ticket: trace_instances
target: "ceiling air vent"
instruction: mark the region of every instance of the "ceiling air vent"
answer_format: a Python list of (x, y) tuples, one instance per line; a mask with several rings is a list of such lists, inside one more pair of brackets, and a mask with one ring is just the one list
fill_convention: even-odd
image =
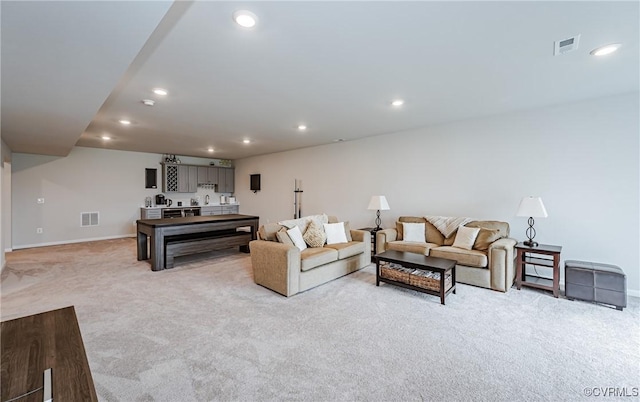
[(566, 53), (577, 49), (579, 44), (580, 34), (572, 37), (562, 40), (554, 42), (554, 55), (558, 55)]
[(98, 226), (99, 224), (99, 213), (97, 212), (84, 212), (82, 213), (81, 214), (81, 225), (82, 227), (91, 226)]

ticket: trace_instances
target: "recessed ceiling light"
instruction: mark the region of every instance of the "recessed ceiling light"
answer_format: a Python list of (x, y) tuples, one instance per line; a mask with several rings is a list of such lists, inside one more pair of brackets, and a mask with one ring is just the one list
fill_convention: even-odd
[(621, 43), (613, 43), (615, 44), (611, 44), (599, 47), (591, 51), (590, 54), (594, 56), (602, 56), (610, 54), (616, 51), (621, 47)]
[(131, 121), (124, 119), (118, 121), (123, 125), (130, 125), (131, 123)]
[(394, 106), (399, 107), (397, 106), (402, 106), (404, 104), (404, 100), (400, 99), (397, 99), (393, 101), (390, 103)]
[(110, 140), (111, 138), (110, 136), (104, 135), (100, 137), (104, 140)]
[(307, 126), (305, 125), (298, 125), (297, 129), (298, 127), (298, 131), (299, 130), (303, 131), (307, 129)]
[(233, 20), (239, 25), (245, 28), (252, 28), (256, 25), (257, 21), (257, 16), (253, 13), (249, 11), (245, 10), (239, 10), (233, 13)]
[(208, 152), (212, 153), (213, 151), (214, 153), (214, 148), (210, 147), (208, 148)]
[(168, 91), (164, 89), (160, 88), (155, 88), (154, 90), (153, 88), (153, 92), (158, 95), (164, 96), (168, 94)]
[(249, 144), (251, 141), (248, 139), (244, 139), (243, 142), (245, 144)]
[(338, 138), (333, 140), (335, 141), (333, 142), (343, 142), (346, 140), (342, 138)]
[(154, 100), (148, 99), (144, 99), (143, 101), (142, 99), (142, 103), (147, 106), (154, 106), (155, 102)]

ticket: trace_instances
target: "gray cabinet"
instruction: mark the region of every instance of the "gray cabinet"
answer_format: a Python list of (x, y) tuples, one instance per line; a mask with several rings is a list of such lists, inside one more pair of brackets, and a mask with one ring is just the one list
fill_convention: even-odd
[(198, 170), (198, 166), (192, 165), (163, 164), (163, 192), (170, 192), (193, 193), (197, 192), (198, 176), (197, 177)]
[(162, 192), (178, 192), (178, 165), (172, 164), (163, 164), (162, 173)]
[(201, 206), (201, 216), (205, 216), (220, 215), (222, 214), (222, 207), (220, 206)]
[(223, 193), (233, 193), (235, 190), (234, 176), (235, 168), (203, 166), (180, 164), (170, 164), (162, 163), (163, 167), (162, 171), (163, 175), (163, 192), (197, 193), (198, 184), (217, 185), (216, 192)]
[(234, 180), (234, 176), (235, 168), (224, 168), (220, 167), (222, 168), (218, 168), (218, 188), (217, 192), (222, 193), (232, 193), (235, 191)]
[(226, 214), (239, 214), (239, 205), (217, 205), (211, 206), (201, 206), (201, 216), (223, 215)]
[(239, 212), (239, 206), (237, 205), (223, 205), (222, 208), (222, 214), (238, 214)]
[(160, 219), (162, 216), (162, 212), (161, 208), (140, 208), (140, 213), (141, 219)]
[(197, 171), (197, 184), (218, 184), (218, 168), (210, 166), (198, 166)]
[(185, 165), (178, 165), (178, 192), (187, 193), (195, 193), (197, 190), (197, 166)]

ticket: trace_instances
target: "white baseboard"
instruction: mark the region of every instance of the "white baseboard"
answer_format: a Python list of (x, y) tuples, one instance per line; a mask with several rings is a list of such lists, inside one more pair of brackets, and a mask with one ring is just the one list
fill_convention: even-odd
[(109, 236), (94, 238), (80, 239), (51, 242), (34, 244), (20, 245), (14, 245), (13, 248), (14, 250), (19, 249), (23, 249), (39, 247), (43, 247), (57, 245), (69, 244), (86, 242), (115, 239), (124, 238), (136, 237), (136, 234), (128, 234), (124, 235)]

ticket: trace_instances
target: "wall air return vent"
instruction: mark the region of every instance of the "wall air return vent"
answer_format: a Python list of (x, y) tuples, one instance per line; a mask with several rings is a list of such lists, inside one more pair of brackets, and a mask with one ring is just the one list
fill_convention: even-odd
[(554, 55), (558, 55), (573, 51), (577, 49), (579, 44), (580, 35), (577, 35), (563, 40), (555, 41), (554, 44)]
[(81, 225), (82, 227), (93, 226), (98, 226), (99, 224), (99, 213), (97, 212), (84, 212), (82, 213), (81, 214)]

